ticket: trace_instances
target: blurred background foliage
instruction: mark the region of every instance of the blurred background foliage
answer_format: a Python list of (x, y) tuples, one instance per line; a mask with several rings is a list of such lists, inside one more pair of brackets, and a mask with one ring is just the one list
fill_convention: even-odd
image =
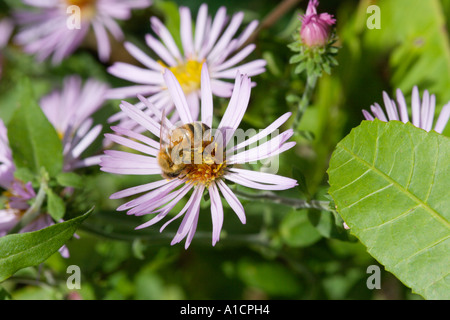
[[(336, 224), (336, 218), (331, 212), (312, 210), (298, 210), (261, 200), (242, 200), (247, 216), (247, 224), (242, 226), (231, 209), (226, 206), (222, 239), (215, 247), (211, 247), (211, 222), (208, 198), (203, 204), (197, 233), (189, 249), (185, 250), (183, 245), (169, 246), (176, 224), (160, 235), (158, 226), (137, 231), (133, 229), (143, 221), (115, 210), (121, 201), (108, 199), (110, 194), (127, 187), (148, 181), (147, 177), (104, 174), (95, 167), (82, 171), (85, 185), (71, 202), (67, 214), (75, 216), (96, 205), (95, 211), (78, 232), (80, 238), (71, 240), (68, 245), (71, 255), (67, 260), (56, 254), (39, 267), (24, 269), (2, 284), (13, 299), (331, 299), (422, 299), (382, 268), (381, 290), (369, 290), (366, 285), (368, 266), (377, 263), (354, 237)], [(338, 57), (339, 66), (319, 80), (312, 102), (300, 122), (301, 133), (295, 137), (297, 146), (281, 156), (279, 173), (305, 181), (306, 185), (279, 194), (285, 197), (326, 200), (328, 160), (337, 143), (364, 119), (360, 110), (376, 102), (381, 103), (383, 89), (393, 96), (396, 88), (402, 89), (408, 102), (413, 85), (418, 85), (422, 93), (425, 88), (437, 96), (437, 112), (450, 98), (450, 51), (449, 36), (450, 0), (444, 0), (346, 0), (342, 1), (320, 0), (319, 11), (332, 13), (337, 19)], [(294, 111), (296, 106), (289, 97), (302, 94), (305, 80), (293, 72), (293, 66), (288, 63), (292, 53), (287, 46), (299, 25), (298, 15), (306, 9), (307, 1), (299, 1), (296, 6), (267, 28), (261, 29), (255, 40), (257, 48), (251, 57), (264, 57), (268, 63), (266, 72), (254, 78), (258, 85), (252, 90), (250, 106), (242, 124), (243, 128), (263, 128), (287, 111)], [(17, 83), (24, 77), (30, 77), (38, 97), (61, 85), (64, 76), (71, 74), (97, 78), (117, 87), (129, 84), (108, 74), (105, 68), (114, 61), (133, 61), (120, 44), (115, 42), (111, 61), (105, 64), (98, 62), (92, 41), (88, 39), (83, 47), (59, 66), (36, 62), (12, 44), (5, 50), (3, 77), (0, 83), (0, 117), (7, 123), (15, 109), (18, 96)], [(179, 34), (178, 5), (191, 7), (194, 17), (202, 0), (154, 0), (154, 5), (147, 10), (135, 11), (132, 19), (121, 23), (128, 40), (144, 48), (144, 34), (151, 32), (148, 20), (152, 14), (160, 17), (175, 36)], [(207, 1), (211, 14), (220, 6), (225, 4), (229, 13), (245, 11), (245, 23), (255, 19), (262, 21), (281, 1), (265, 0)], [(66, 286), (68, 265), (78, 265), (82, 271), (81, 290), (69, 291)], [(381, 8), (381, 29), (367, 29), (366, 22), (370, 15), (365, 10), (374, 3)], [(97, 122), (104, 122), (104, 132), (110, 132), (104, 119), (118, 110), (119, 101), (110, 101), (95, 115)], [(18, 1), (6, 0), (0, 3), (0, 14), (4, 16), (20, 5)], [(226, 108), (226, 100), (217, 99), (215, 112), (219, 117)], [(99, 140), (89, 151), (97, 153), (102, 144)], [(443, 134), (450, 136), (450, 125)]]

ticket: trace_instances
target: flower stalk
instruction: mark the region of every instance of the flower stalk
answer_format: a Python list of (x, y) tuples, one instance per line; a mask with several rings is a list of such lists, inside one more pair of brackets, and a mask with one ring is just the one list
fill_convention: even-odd
[(309, 105), (312, 97), (312, 95), (316, 86), (318, 77), (315, 75), (309, 75), (306, 82), (304, 91), (301, 99), (299, 102), (296, 116), (295, 117), (292, 128), (293, 128), (296, 133), (300, 122), (302, 117)]
[(237, 190), (233, 190), (236, 195), (244, 199), (249, 200), (255, 200), (266, 201), (291, 207), (295, 209), (312, 209), (323, 210), (331, 212), (336, 211), (330, 207), (330, 202), (322, 200), (312, 200), (308, 201), (301, 199), (290, 198), (284, 197), (279, 196), (274, 193), (267, 191), (259, 193), (249, 193)]

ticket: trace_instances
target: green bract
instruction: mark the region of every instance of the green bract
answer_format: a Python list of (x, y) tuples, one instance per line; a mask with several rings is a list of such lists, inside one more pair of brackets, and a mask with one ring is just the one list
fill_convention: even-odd
[(433, 131), (429, 133), (410, 124), (393, 121), (387, 123), (376, 120), (372, 122), (364, 121), (339, 143), (331, 159), (329, 170), (330, 193), (334, 199), (338, 211), (352, 231), (368, 249), (368, 252), (415, 292), (428, 299), (450, 299), (450, 272), (450, 196), (450, 139)]

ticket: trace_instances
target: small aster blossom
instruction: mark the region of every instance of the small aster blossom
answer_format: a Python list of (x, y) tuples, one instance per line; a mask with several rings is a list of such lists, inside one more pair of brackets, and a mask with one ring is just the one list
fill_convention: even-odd
[(317, 14), (317, 8), (319, 4), (319, 0), (310, 0), (305, 15), (301, 16), (300, 19), (302, 22), (300, 33), (301, 38), (304, 44), (305, 44), (309, 47), (321, 47), (325, 46), (329, 42), (331, 27), (336, 21), (331, 14), (325, 13)]
[(53, 124), (63, 144), (64, 164), (64, 171), (71, 171), (78, 168), (99, 164), (100, 156), (94, 156), (83, 159), (79, 158), (89, 145), (90, 146), (100, 133), (103, 127), (100, 124), (93, 126), (93, 120), (90, 116), (103, 105), (108, 89), (107, 85), (93, 79), (88, 79), (82, 86), (82, 81), (80, 77), (76, 76), (65, 77), (62, 91), (56, 90), (42, 98), (40, 102), (40, 106), (50, 122)]
[[(221, 195), (234, 211), (242, 223), (246, 222), (245, 212), (241, 203), (225, 181), (230, 181), (251, 188), (265, 190), (284, 190), (296, 186), (297, 182), (293, 179), (273, 174), (238, 168), (234, 166), (275, 156), (293, 147), (296, 142), (286, 142), (293, 134), (292, 128), (255, 147), (245, 150), (249, 146), (253, 145), (266, 138), (276, 130), (290, 117), (290, 113), (286, 113), (262, 131), (231, 148), (229, 143), (234, 141), (233, 137), (245, 113), (250, 99), (251, 81), (247, 75), (237, 74), (232, 95), (227, 108), (212, 138), (205, 138), (195, 149), (191, 149), (192, 141), (188, 143), (189, 155), (186, 164), (181, 171), (176, 168), (175, 158), (168, 159), (169, 154), (168, 147), (174, 150), (183, 143), (175, 134), (181, 128), (190, 128), (195, 141), (196, 132), (195, 127), (202, 129), (211, 128), (213, 112), (213, 98), (209, 74), (206, 63), (202, 66), (201, 79), (201, 121), (196, 121), (192, 114), (181, 85), (170, 70), (166, 70), (164, 76), (168, 91), (172, 97), (181, 120), (181, 125), (176, 126), (149, 101), (142, 96), (137, 97), (155, 114), (156, 118), (124, 101), (120, 107), (127, 116), (138, 123), (161, 141), (156, 141), (149, 137), (127, 128), (116, 126), (111, 127), (116, 134), (105, 134), (108, 138), (118, 144), (138, 151), (143, 154), (138, 154), (115, 150), (106, 150), (100, 164), (102, 171), (118, 174), (151, 175), (161, 175), (163, 179), (123, 190), (111, 195), (110, 199), (119, 199), (135, 195), (143, 194), (120, 206), (118, 211), (127, 210), (129, 215), (157, 214), (152, 218), (135, 229), (148, 227), (164, 219), (180, 200), (192, 191), (184, 208), (161, 227), (160, 232), (173, 221), (184, 216), (177, 232), (171, 243), (172, 245), (186, 238), (185, 248), (189, 247), (195, 233), (199, 216), (201, 200), (204, 192), (208, 192), (211, 200), (212, 234), (212, 246), (216, 244), (219, 239), (224, 217)], [(208, 156), (200, 156), (200, 161), (188, 161), (207, 148), (211, 151)], [(164, 128), (163, 122), (172, 130), (171, 137), (163, 136)], [(177, 145), (167, 144), (167, 139), (172, 142), (176, 139)], [(221, 161), (213, 160), (221, 157)], [(219, 145), (227, 147), (220, 149)]]
[(8, 198), (5, 209), (0, 210), (0, 237), (6, 235), (20, 220), (23, 215), (29, 207), (28, 201), (36, 197), (34, 190), (30, 182), (24, 184), (20, 181), (14, 180), (7, 190), (2, 194)]
[[(163, 73), (166, 68), (170, 69), (179, 82), (188, 102), (193, 119), (198, 119), (199, 109), (201, 73), (202, 66), (205, 61), (210, 72), (212, 93), (216, 96), (230, 98), (234, 84), (226, 80), (233, 80), (238, 69), (251, 77), (265, 72), (266, 60), (258, 59), (245, 63), (241, 62), (253, 52), (256, 46), (252, 44), (247, 45), (241, 49), (257, 26), (258, 22), (253, 20), (237, 37), (236, 34), (244, 18), (244, 12), (235, 13), (229, 21), (225, 7), (219, 8), (213, 19), (208, 15), (208, 8), (206, 4), (201, 4), (195, 23), (195, 32), (192, 26), (191, 11), (186, 7), (180, 7), (180, 24), (181, 50), (176, 44), (171, 34), (161, 21), (155, 17), (150, 18), (151, 27), (160, 40), (147, 33), (145, 40), (148, 46), (160, 59), (154, 60), (139, 48), (131, 43), (125, 41), (125, 47), (132, 56), (145, 67), (141, 67), (121, 62), (114, 63), (108, 70), (114, 76), (136, 83), (136, 85), (113, 89), (109, 98), (116, 99), (123, 99), (140, 95), (146, 96), (150, 102), (160, 109), (170, 103), (167, 113), (171, 112), (174, 106), (164, 81)], [(125, 113), (120, 112), (110, 118), (110, 123), (127, 117)], [(172, 121), (179, 120), (176, 112)], [(137, 103), (138, 107), (144, 108), (144, 103)], [(124, 122), (120, 126), (127, 126)]]
[[(405, 122), (410, 122), (408, 112), (408, 108), (403, 94), (401, 90), (397, 89), (396, 94), (398, 105), (389, 96), (386, 92), (383, 92), (383, 98), (387, 115), (385, 113), (378, 103), (374, 103), (370, 108), (372, 114), (366, 110), (362, 111), (366, 120), (374, 120), (375, 117), (384, 122), (395, 120)], [(436, 102), (436, 97), (425, 90), (421, 101), (418, 87), (414, 86), (412, 93), (412, 124), (417, 127), (426, 130), (427, 132), (433, 129), (433, 123), (435, 114)], [(450, 100), (442, 109), (434, 127), (435, 132), (442, 133), (450, 117)]]
[(130, 18), (132, 9), (145, 8), (151, 5), (151, 0), (21, 0), (26, 4), (39, 10), (19, 11), (15, 14), (17, 22), (21, 28), (15, 39), (16, 43), (23, 46), (25, 52), (36, 55), (38, 61), (42, 61), (52, 56), (52, 64), (58, 64), (65, 58), (70, 55), (80, 46), (90, 30), (93, 30), (97, 43), (99, 59), (106, 62), (109, 58), (111, 49), (108, 30), (116, 40), (123, 41), (124, 35), (116, 20), (126, 20)]

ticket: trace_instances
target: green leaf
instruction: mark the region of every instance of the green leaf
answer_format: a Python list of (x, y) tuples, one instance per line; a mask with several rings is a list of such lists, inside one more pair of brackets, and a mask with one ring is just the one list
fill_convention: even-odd
[(8, 125), (8, 137), (12, 151), (14, 163), (18, 169), (24, 168), (29, 170), (37, 175), (40, 175), (42, 166), (49, 174), (51, 178), (62, 170), (63, 159), (61, 142), (56, 131), (36, 102), (28, 79), (22, 82), (22, 93), (20, 101), (20, 105), (13, 115)]
[(321, 235), (327, 238), (338, 239), (344, 241), (349, 241), (349, 237), (346, 231), (343, 226), (343, 222), (337, 213), (328, 211), (309, 210), (308, 217), (310, 221)]
[(297, 54), (293, 56), (292, 56), (289, 61), (290, 64), (293, 64), (298, 63), (303, 60), (307, 57), (302, 54)]
[(17, 271), (23, 268), (37, 265), (43, 262), (54, 253), (60, 249), (72, 236), (83, 221), (89, 216), (93, 209), (91, 209), (83, 215), (65, 222), (56, 224), (41, 230), (27, 233), (8, 235), (0, 238), (0, 282), (1, 282), (13, 275)]
[(265, 262), (262, 263), (248, 259), (242, 259), (238, 264), (238, 274), (242, 281), (248, 286), (254, 288), (258, 288), (269, 294), (282, 297), (285, 296), (290, 296), (298, 294), (301, 289), (301, 284), (295, 276), (284, 266), (280, 264)]
[(321, 235), (308, 219), (307, 210), (294, 210), (287, 214), (284, 218), (280, 226), (280, 233), (283, 240), (286, 244), (292, 247), (304, 247), (309, 246), (315, 243), (321, 239)]
[(27, 168), (19, 168), (15, 170), (14, 175), (15, 178), (21, 180), (19, 181), (27, 182), (31, 182), (34, 184), (38, 184), (38, 179), (36, 179), (37, 177), (34, 173)]
[(293, 167), (292, 171), (292, 175), (294, 179), (298, 182), (298, 186), (297, 187), (301, 192), (302, 193), (307, 196), (310, 197), (310, 195), (307, 184), (306, 179), (301, 170), (295, 167)]
[[(376, 42), (383, 48), (392, 52), (390, 63), (392, 70), (391, 83), (402, 89), (410, 89), (415, 85), (426, 84), (429, 91), (442, 96), (444, 103), (450, 99), (450, 94), (448, 88), (450, 84), (450, 41), (445, 26), (447, 22), (443, 8), (443, 1), (437, 0), (422, 1), (418, 0), (407, 0), (389, 1), (385, 0), (379, 3), (382, 14), (382, 27), (380, 32), (368, 32), (367, 36), (369, 40)], [(394, 34), (390, 30), (397, 30)]]
[(47, 208), (48, 212), (51, 216), (56, 222), (60, 221), (64, 216), (66, 209), (65, 204), (62, 198), (55, 194), (52, 189), (48, 189), (46, 190), (47, 200)]
[(450, 139), (433, 131), (429, 133), (410, 124), (394, 121), (386, 122), (376, 121), (364, 121), (339, 143), (331, 158), (329, 170), (330, 193), (334, 200), (338, 211), (353, 233), (368, 248), (368, 252), (415, 292), (428, 299), (450, 299), (450, 293), (450, 199), (449, 195), (450, 185)]
[(75, 173), (71, 172), (60, 172), (56, 177), (56, 181), (62, 186), (67, 187), (81, 188), (85, 185), (81, 176)]
[(296, 74), (300, 74), (301, 73), (307, 68), (307, 63), (305, 62), (300, 62), (302, 63), (298, 64), (294, 71)]

